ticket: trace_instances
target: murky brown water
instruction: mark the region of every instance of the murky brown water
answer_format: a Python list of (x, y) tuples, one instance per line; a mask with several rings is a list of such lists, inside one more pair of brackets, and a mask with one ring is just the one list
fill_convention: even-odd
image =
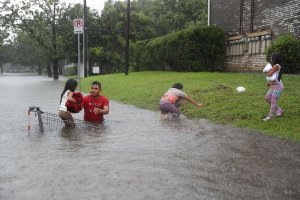
[[(41, 133), (35, 125), (37, 118), (31, 115), (31, 133), (27, 133), (27, 111), (29, 106), (35, 105), (48, 112), (57, 113), (59, 102), (59, 97), (64, 85), (64, 80), (54, 81), (45, 77), (12, 75), (0, 75), (0, 199), (7, 200), (44, 200), (53, 199), (60, 200), (103, 199), (110, 200), (183, 199), (273, 199), (300, 199), (300, 143), (276, 139), (253, 132), (232, 127), (211, 124), (205, 120), (189, 120), (159, 121), (159, 112), (152, 112), (111, 101), (111, 110), (102, 129), (76, 129), (72, 131), (61, 129), (57, 131)], [(82, 113), (74, 116), (82, 120)]]

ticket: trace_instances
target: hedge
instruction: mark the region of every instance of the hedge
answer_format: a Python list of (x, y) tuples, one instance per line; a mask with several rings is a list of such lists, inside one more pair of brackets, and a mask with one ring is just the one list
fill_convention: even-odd
[(130, 45), (130, 67), (132, 71), (157, 70), (187, 71), (215, 71), (219, 69), (223, 62), (225, 57), (225, 35), (222, 29), (216, 26), (200, 26), (195, 27), (191, 27), (178, 32), (176, 32), (149, 40), (135, 42)]
[(284, 60), (284, 64), (283, 69), (284, 73), (299, 73), (300, 71), (300, 40), (296, 38), (291, 34), (283, 34), (277, 38), (267, 50), (265, 56), (266, 54), (266, 60), (270, 60), (270, 57), (273, 52), (277, 52), (283, 55)]

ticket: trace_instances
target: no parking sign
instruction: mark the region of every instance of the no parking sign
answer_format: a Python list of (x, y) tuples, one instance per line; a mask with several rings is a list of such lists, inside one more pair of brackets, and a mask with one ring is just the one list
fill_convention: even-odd
[(73, 20), (74, 32), (75, 34), (79, 34), (83, 33), (83, 19), (77, 18), (79, 19), (75, 19)]

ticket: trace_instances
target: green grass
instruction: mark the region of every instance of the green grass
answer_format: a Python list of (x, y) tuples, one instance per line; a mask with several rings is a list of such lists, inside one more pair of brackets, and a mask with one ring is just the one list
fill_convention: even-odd
[[(264, 74), (256, 73), (210, 73), (206, 72), (192, 73), (162, 72), (140, 72), (138, 73), (130, 73), (127, 77), (123, 74), (115, 74), (89, 77), (81, 80), (82, 88), (82, 92), (89, 92), (90, 83), (94, 80), (99, 80), (102, 84), (103, 94), (112, 100), (134, 105), (138, 107), (155, 111), (159, 111), (158, 104), (161, 96), (165, 92), (176, 82), (181, 82), (184, 86), (184, 90), (187, 94), (205, 105), (202, 109), (197, 108), (190, 103), (186, 103), (182, 108), (182, 113), (189, 118), (205, 118), (214, 123), (223, 124), (229, 124), (253, 130), (256, 130), (262, 133), (282, 138), (300, 141), (300, 94), (299, 89), (300, 75), (284, 75), (283, 78), (285, 89), (280, 99), (279, 104), (285, 111), (284, 116), (264, 123), (262, 119), (268, 115), (269, 107), (264, 100), (264, 96), (268, 89), (264, 86), (266, 82)], [(237, 86), (243, 86), (247, 90), (243, 93), (239, 93), (235, 90)]]

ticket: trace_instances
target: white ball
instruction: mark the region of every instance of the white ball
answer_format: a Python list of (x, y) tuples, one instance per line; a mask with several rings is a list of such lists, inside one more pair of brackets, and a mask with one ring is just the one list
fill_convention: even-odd
[(246, 90), (244, 87), (240, 86), (236, 88), (237, 92), (240, 92), (238, 93), (243, 92)]

